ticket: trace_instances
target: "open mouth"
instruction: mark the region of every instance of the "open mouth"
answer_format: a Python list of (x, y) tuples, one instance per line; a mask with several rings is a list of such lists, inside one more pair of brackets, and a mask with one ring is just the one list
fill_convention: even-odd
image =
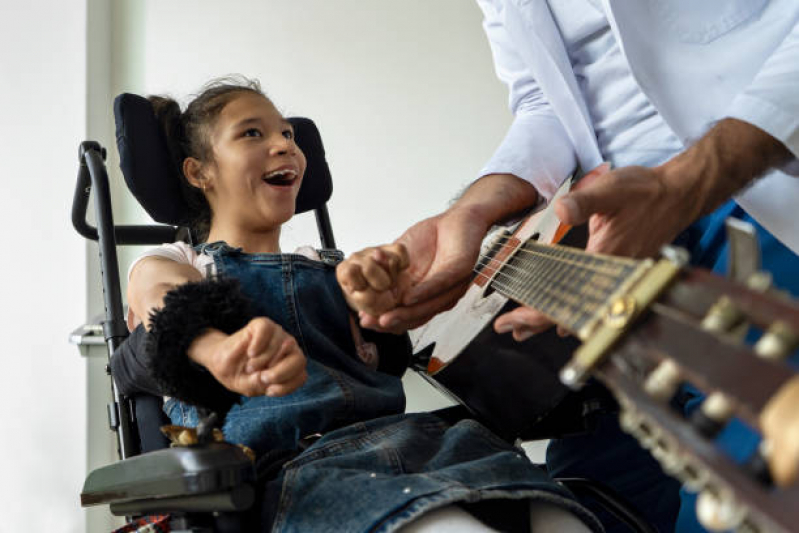
[(273, 171), (265, 175), (262, 179), (269, 185), (283, 187), (293, 185), (297, 178), (297, 172), (291, 169), (282, 169)]

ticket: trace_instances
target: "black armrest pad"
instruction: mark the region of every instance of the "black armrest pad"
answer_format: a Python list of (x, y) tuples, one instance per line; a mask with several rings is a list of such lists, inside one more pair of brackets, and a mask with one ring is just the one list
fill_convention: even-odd
[(112, 375), (121, 394), (127, 396), (132, 396), (136, 394), (145, 393), (157, 396), (164, 396), (164, 391), (151, 374), (149, 358), (146, 348), (147, 332), (143, 325), (139, 325), (127, 338), (113, 354), (110, 361)]
[(143, 500), (174, 498), (211, 494), (233, 489), (244, 483), (255, 483), (254, 465), (238, 446), (225, 443), (212, 443), (201, 447), (164, 449), (130, 458), (92, 471), (85, 481), (81, 495), (81, 504), (85, 506)]

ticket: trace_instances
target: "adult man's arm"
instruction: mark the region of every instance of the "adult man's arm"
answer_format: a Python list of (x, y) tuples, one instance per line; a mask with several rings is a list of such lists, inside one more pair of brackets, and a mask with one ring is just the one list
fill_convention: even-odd
[(664, 164), (655, 168), (635, 167), (620, 168), (601, 176), (586, 186), (563, 197), (555, 206), (556, 213), (563, 222), (573, 225), (589, 222), (589, 251), (641, 257), (655, 255), (662, 245), (672, 241), (681, 231), (699, 217), (710, 212), (768, 171), (786, 165), (793, 156), (784, 144), (756, 126), (736, 119), (723, 119), (693, 146)]

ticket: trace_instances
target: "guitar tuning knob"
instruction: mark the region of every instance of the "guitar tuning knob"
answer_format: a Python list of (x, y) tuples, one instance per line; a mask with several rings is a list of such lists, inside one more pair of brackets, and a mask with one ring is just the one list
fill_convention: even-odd
[(679, 367), (672, 359), (665, 359), (659, 363), (657, 367), (647, 376), (644, 385), (645, 392), (655, 399), (664, 402), (670, 400), (674, 395), (681, 381), (681, 375)]
[(799, 333), (791, 329), (788, 325), (783, 322), (778, 321), (773, 324), (761, 337), (755, 345), (754, 350), (758, 356), (768, 360), (778, 361), (784, 359), (794, 351), (799, 345)]
[(766, 293), (773, 286), (773, 279), (770, 273), (763, 271), (758, 271), (751, 274), (746, 280), (746, 284), (749, 289), (761, 293)]
[(743, 313), (737, 308), (731, 299), (726, 296), (721, 296), (708, 311), (701, 323), (702, 329), (715, 333), (725, 333), (729, 332), (743, 320)]
[(741, 506), (731, 494), (727, 493), (719, 493), (708, 487), (700, 493), (697, 499), (696, 508), (697, 517), (700, 523), (707, 529), (711, 531), (726, 531), (737, 527), (742, 524), (746, 516), (746, 511), (745, 507)]
[(727, 396), (719, 392), (714, 392), (707, 397), (701, 404), (699, 408), (691, 415), (691, 422), (701, 434), (708, 438), (714, 438), (723, 428), (734, 414), (734, 406)]

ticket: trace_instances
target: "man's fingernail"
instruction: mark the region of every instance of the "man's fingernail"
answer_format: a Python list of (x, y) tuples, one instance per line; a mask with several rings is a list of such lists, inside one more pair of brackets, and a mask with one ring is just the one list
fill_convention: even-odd
[(568, 197), (564, 197), (560, 199), (561, 206), (565, 209), (570, 219), (575, 220), (579, 220), (580, 215), (580, 211), (578, 206), (576, 202), (572, 199)]
[(500, 334), (504, 334), (509, 332), (513, 329), (513, 325), (510, 323), (504, 323), (495, 327), (495, 331)]
[(515, 335), (515, 339), (520, 342), (528, 339), (533, 336), (534, 332), (534, 331), (527, 329), (529, 330), (524, 330), (520, 332), (519, 332)]
[(270, 381), (270, 380), (266, 372), (262, 372), (260, 376), (260, 378), (261, 382), (265, 385), (269, 385)]

